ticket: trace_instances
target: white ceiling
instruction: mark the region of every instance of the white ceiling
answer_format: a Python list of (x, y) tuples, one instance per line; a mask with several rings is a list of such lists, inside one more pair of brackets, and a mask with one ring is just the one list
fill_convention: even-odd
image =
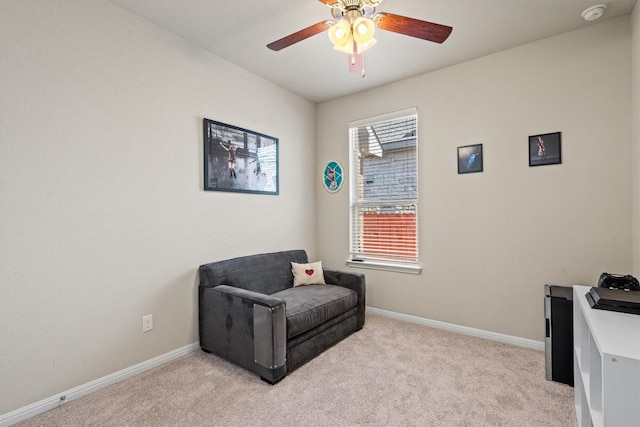
[(349, 73), (347, 55), (334, 50), (325, 32), (317, 35), (277, 52), (267, 49), (267, 44), (320, 21), (331, 19), (330, 8), (316, 0), (109, 0), (114, 3), (208, 50), (221, 57), (294, 92), (313, 102), (321, 102), (435, 70), (582, 27), (631, 13), (637, 0), (604, 0), (608, 7), (603, 17), (589, 24), (580, 17), (583, 10), (600, 2), (597, 0), (386, 0), (376, 9), (454, 27), (451, 36), (441, 45), (410, 37), (380, 30), (376, 31), (377, 44), (366, 52), (366, 77)]

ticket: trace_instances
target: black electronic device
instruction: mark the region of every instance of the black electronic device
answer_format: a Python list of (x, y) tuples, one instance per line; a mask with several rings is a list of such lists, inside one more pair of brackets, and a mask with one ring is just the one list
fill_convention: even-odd
[(547, 285), (545, 287), (545, 301), (544, 305), (546, 329), (545, 342), (545, 365), (546, 379), (574, 386), (573, 345), (574, 340), (573, 331), (573, 288), (569, 286)]
[(638, 281), (638, 279), (631, 275), (613, 274), (608, 273), (604, 272), (600, 276), (598, 283), (598, 287), (627, 290), (634, 291), (640, 291), (640, 284)]
[(604, 288), (601, 287), (597, 288), (593, 286), (585, 296), (591, 308), (619, 312), (635, 314), (640, 314), (640, 292), (634, 292), (625, 290)]

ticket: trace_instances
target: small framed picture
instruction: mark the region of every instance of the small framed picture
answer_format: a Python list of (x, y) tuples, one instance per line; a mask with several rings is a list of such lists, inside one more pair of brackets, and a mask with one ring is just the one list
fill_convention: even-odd
[(481, 172), (483, 171), (483, 144), (476, 144), (474, 145), (461, 146), (457, 148), (458, 168), (458, 174)]
[(556, 132), (554, 133), (549, 133), (529, 136), (529, 167), (534, 166), (558, 164), (562, 164), (561, 147), (561, 132)]
[(326, 166), (323, 172), (323, 183), (326, 190), (330, 193), (334, 193), (340, 190), (342, 186), (344, 180), (342, 167), (338, 161), (329, 161)]

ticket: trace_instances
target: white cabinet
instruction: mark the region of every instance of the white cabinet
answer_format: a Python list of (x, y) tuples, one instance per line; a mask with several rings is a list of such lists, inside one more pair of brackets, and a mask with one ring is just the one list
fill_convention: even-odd
[(575, 404), (578, 426), (635, 427), (640, 426), (640, 315), (607, 311), (591, 308), (585, 297), (590, 288), (585, 286), (574, 286), (573, 291), (574, 347), (574, 364)]

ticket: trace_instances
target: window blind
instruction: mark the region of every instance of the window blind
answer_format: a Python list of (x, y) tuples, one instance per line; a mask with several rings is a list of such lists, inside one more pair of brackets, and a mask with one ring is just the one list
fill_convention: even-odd
[(351, 168), (351, 257), (355, 260), (375, 260), (417, 264), (418, 256), (418, 222), (417, 213), (418, 191), (417, 146), (417, 112), (413, 109), (394, 115), (374, 118), (350, 124)]

